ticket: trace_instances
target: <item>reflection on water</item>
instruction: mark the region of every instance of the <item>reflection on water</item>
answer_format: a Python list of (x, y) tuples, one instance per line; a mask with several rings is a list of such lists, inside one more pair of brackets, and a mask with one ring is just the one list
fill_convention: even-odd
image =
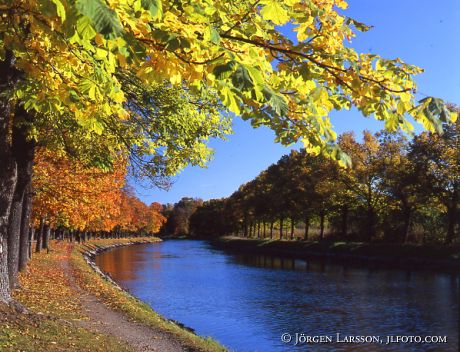
[[(124, 287), (166, 317), (177, 320), (195, 329), (198, 334), (212, 337), (235, 351), (418, 351), (458, 351), (459, 277), (453, 275), (391, 270), (373, 270), (319, 262), (290, 259), (271, 256), (231, 255), (212, 249), (203, 241), (171, 241), (161, 243), (126, 247), (102, 254), (95, 259), (98, 265)], [(336, 332), (345, 335), (378, 335), (384, 337), (388, 335), (436, 335), (447, 336), (448, 343), (432, 345), (422, 344), (311, 344), (300, 347), (282, 343), (281, 335), (287, 332), (293, 335), (297, 332), (309, 335), (326, 335), (336, 337)]]

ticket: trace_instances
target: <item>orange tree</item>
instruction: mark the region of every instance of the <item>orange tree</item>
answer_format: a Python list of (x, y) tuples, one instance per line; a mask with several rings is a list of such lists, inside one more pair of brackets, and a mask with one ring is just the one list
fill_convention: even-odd
[(40, 149), (35, 158), (34, 173), (32, 186), (33, 194), (33, 216), (36, 226), (40, 221), (45, 221), (52, 227), (60, 226), (81, 231), (111, 231), (117, 227), (124, 231), (134, 232), (157, 233), (165, 218), (160, 213), (162, 206), (158, 203), (153, 203), (149, 206), (138, 199), (130, 188), (125, 186), (125, 180), (127, 169), (126, 158), (120, 156), (115, 163), (113, 170), (104, 172), (94, 167), (86, 167), (77, 161), (48, 150)]
[(116, 231), (141, 234), (148, 234), (157, 233), (162, 225), (167, 220), (161, 213), (162, 208), (161, 204), (155, 202), (148, 206), (136, 197), (133, 190), (129, 187), (126, 187), (121, 190), (121, 199), (119, 215), (115, 219)]
[(33, 182), (33, 213), (35, 220), (44, 219), (54, 227), (58, 225), (80, 230), (90, 229), (99, 230), (109, 230), (115, 225), (113, 221), (118, 216), (120, 211), (119, 207), (121, 200), (121, 189), (125, 183), (126, 167), (126, 160), (122, 156), (117, 160), (113, 171), (104, 172), (94, 167), (88, 168), (77, 161), (44, 149), (40, 149), (37, 154), (35, 160)]

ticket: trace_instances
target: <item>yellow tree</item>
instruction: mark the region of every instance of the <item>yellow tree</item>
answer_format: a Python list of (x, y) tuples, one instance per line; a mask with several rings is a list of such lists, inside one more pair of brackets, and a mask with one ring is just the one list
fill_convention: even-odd
[(353, 194), (354, 198), (365, 212), (365, 223), (368, 240), (372, 240), (376, 233), (376, 229), (379, 211), (383, 209), (383, 204), (385, 200), (385, 195), (381, 186), (381, 177), (379, 159), (379, 151), (380, 145), (378, 139), (368, 131), (363, 131), (363, 143), (356, 142), (353, 133), (346, 133), (340, 136), (340, 145), (343, 150), (350, 155), (352, 162), (352, 167), (340, 173), (340, 179), (348, 190)]
[[(460, 124), (458, 120), (455, 125), (451, 125), (445, 126), (445, 131), (443, 135), (431, 133), (423, 133), (416, 137), (411, 144), (410, 149), (409, 156), (414, 164), (418, 174), (417, 182), (421, 185), (421, 192), (424, 197), (428, 196), (432, 197), (429, 203), (429, 207), (432, 208), (434, 204), (440, 204), (445, 216), (445, 222), (447, 226), (446, 236), (444, 240), (445, 244), (451, 244), (455, 238), (457, 228), (459, 223), (460, 203)], [(452, 106), (452, 110), (459, 110), (459, 107)]]
[[(0, 241), (0, 296), (2, 301), (9, 301), (9, 296), (4, 273), (7, 258), (6, 239), (9, 215), (15, 193), (18, 208), (29, 181), (25, 180), (16, 188), (18, 166), (27, 167), (21, 160), (30, 161), (30, 157), (15, 154), (13, 145), (23, 145), (28, 139), (43, 141), (47, 130), (57, 135), (64, 119), (76, 123), (88, 136), (103, 135), (110, 140), (109, 149), (116, 150), (126, 142), (155, 155), (161, 148), (148, 133), (139, 133), (126, 127), (131, 114), (129, 88), (123, 85), (122, 70), (136, 75), (140, 85), (148, 86), (166, 80), (177, 86), (182, 85), (200, 101), (210, 94), (216, 94), (228, 110), (251, 120), (254, 126), (267, 125), (275, 131), (279, 141), (287, 144), (301, 139), (308, 150), (317, 152), (322, 149), (335, 156), (344, 156), (334, 143), (336, 137), (328, 117), (330, 110), (356, 107), (364, 113), (385, 121), (388, 129), (411, 128), (406, 119), (406, 112), (433, 131), (439, 124), (439, 119), (446, 122), (452, 118), (439, 99), (427, 98), (419, 104), (414, 100), (415, 84), (411, 78), (422, 70), (399, 60), (387, 60), (375, 55), (358, 53), (346, 45), (357, 31), (366, 31), (369, 27), (338, 12), (348, 7), (344, 0), (265, 0), (228, 2), (204, 0), (187, 3), (164, 0), (75, 0), (2, 0), (0, 4), (2, 19), (0, 26), (0, 163), (5, 166), (0, 170)], [(298, 42), (293, 42), (277, 28), (292, 23)], [(193, 141), (202, 136), (197, 130), (183, 138), (185, 146), (194, 145)], [(146, 170), (152, 172), (163, 171), (155, 166), (160, 158), (154, 158)], [(216, 114), (202, 115), (202, 121), (212, 121)], [(201, 158), (207, 155), (203, 144), (198, 144)], [(182, 124), (188, 121), (177, 120), (177, 132), (183, 131)], [(19, 132), (11, 140), (11, 128)], [(213, 136), (212, 128), (203, 138)]]

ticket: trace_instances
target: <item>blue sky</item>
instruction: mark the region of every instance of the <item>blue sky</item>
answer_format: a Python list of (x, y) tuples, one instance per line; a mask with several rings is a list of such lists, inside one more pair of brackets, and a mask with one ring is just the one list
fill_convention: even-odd
[[(460, 47), (459, 43), (460, 33), (460, 0), (387, 0), (383, 1), (363, 0), (349, 0), (349, 7), (344, 14), (374, 27), (371, 31), (359, 34), (353, 41), (352, 46), (361, 52), (372, 52), (387, 58), (399, 57), (406, 62), (425, 68), (425, 72), (416, 78), (420, 99), (426, 95), (435, 96), (460, 105)], [(264, 127), (253, 129), (248, 122), (234, 118), (234, 134), (229, 136), (227, 141), (211, 141), (210, 145), (215, 151), (215, 156), (206, 169), (195, 167), (188, 167), (176, 177), (174, 184), (168, 192), (153, 188), (147, 189), (135, 184), (138, 196), (148, 204), (154, 201), (162, 203), (174, 203), (184, 196), (204, 198), (204, 200), (229, 196), (239, 185), (252, 179), (264, 169), (294, 148), (299, 148), (299, 145), (284, 147), (274, 142), (274, 132)], [(356, 111), (345, 111), (332, 114), (331, 118), (337, 133), (352, 130), (359, 134), (363, 129), (377, 130), (383, 127), (381, 123), (370, 118), (365, 118)]]

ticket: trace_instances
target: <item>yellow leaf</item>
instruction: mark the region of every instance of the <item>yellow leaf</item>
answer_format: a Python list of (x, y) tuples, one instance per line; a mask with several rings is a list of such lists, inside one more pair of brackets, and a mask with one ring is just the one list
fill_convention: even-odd
[(287, 23), (289, 19), (288, 13), (278, 1), (274, 0), (265, 3), (267, 4), (261, 9), (260, 13), (264, 19), (272, 22), (277, 25), (283, 25)]

